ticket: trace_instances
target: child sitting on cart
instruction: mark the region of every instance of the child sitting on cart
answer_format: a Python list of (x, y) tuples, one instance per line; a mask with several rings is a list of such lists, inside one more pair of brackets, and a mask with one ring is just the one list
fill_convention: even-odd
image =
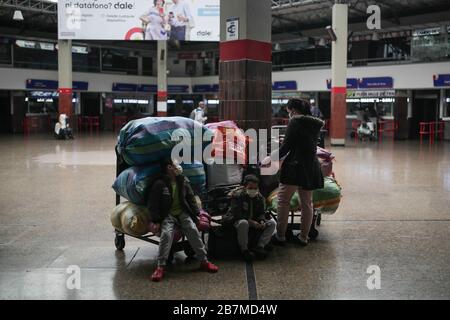
[[(259, 179), (254, 175), (251, 174), (244, 177), (244, 186), (236, 190), (232, 194), (231, 205), (227, 214), (223, 216), (222, 223), (225, 226), (232, 226), (236, 229), (239, 246), (241, 250), (243, 259), (248, 262), (253, 260), (254, 255), (261, 260), (267, 257), (267, 251), (271, 251), (272, 247), (270, 244), (271, 238), (275, 231), (276, 223), (272, 218), (267, 219), (265, 211), (265, 200), (259, 191)], [(249, 251), (249, 232), (255, 231), (259, 231), (260, 235), (255, 248)]]
[(197, 204), (194, 194), (189, 182), (182, 174), (182, 167), (170, 158), (161, 162), (162, 177), (154, 182), (148, 196), (148, 205), (157, 233), (160, 233), (160, 238), (158, 260), (158, 265), (151, 278), (155, 282), (161, 281), (164, 276), (166, 264), (169, 256), (172, 243), (175, 226), (178, 226), (186, 237), (195, 253), (196, 253), (196, 258), (200, 260), (200, 269), (207, 272), (214, 273), (218, 271), (217, 266), (208, 261), (205, 247), (195, 223), (197, 222), (200, 209)]

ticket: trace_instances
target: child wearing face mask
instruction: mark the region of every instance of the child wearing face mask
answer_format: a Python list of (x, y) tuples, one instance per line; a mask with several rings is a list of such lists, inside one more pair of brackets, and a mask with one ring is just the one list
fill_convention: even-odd
[(182, 174), (182, 167), (170, 158), (161, 162), (162, 177), (154, 182), (148, 196), (148, 207), (152, 217), (152, 221), (156, 224), (156, 233), (160, 233), (160, 238), (158, 258), (158, 265), (152, 276), (152, 281), (161, 281), (164, 276), (166, 269), (165, 267), (172, 247), (173, 235), (175, 226), (178, 226), (186, 237), (200, 262), (200, 269), (207, 272), (214, 273), (218, 271), (218, 267), (208, 261), (206, 249), (196, 225), (200, 211), (192, 189), (189, 182)]
[[(238, 241), (242, 254), (243, 259), (248, 262), (252, 261), (255, 255), (260, 259), (266, 258), (267, 252), (273, 250), (270, 244), (271, 238), (274, 233), (276, 226), (274, 219), (266, 219), (265, 210), (265, 200), (259, 191), (259, 179), (254, 175), (247, 175), (244, 179), (244, 186), (238, 189), (232, 193), (231, 205), (229, 210), (222, 220), (222, 224), (232, 226), (236, 229), (237, 233)], [(249, 238), (249, 232), (252, 229), (261, 230), (262, 234), (258, 240), (256, 247), (250, 251), (248, 246)]]

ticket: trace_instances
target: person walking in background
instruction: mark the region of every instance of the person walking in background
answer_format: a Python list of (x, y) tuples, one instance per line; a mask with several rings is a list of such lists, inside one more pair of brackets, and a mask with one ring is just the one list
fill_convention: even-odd
[(144, 40), (168, 40), (168, 34), (166, 28), (167, 22), (167, 18), (164, 11), (165, 0), (154, 0), (153, 2), (154, 6), (145, 14), (140, 17), (140, 20), (143, 22), (145, 31)]
[(290, 99), (287, 105), (287, 109), (290, 119), (284, 140), (279, 150), (274, 151), (271, 155), (262, 161), (263, 166), (268, 166), (273, 159), (282, 159), (286, 157), (282, 163), (280, 175), (280, 186), (278, 196), (278, 210), (277, 231), (271, 242), (276, 245), (284, 245), (286, 241), (286, 235), (291, 198), (297, 190), (301, 200), (301, 229), (298, 237), (293, 237), (295, 243), (305, 246), (308, 244), (308, 236), (313, 218), (312, 195), (312, 190), (324, 188), (324, 181), (317, 155), (317, 143), (320, 131), (324, 124), (323, 121), (311, 115), (311, 107), (308, 101), (297, 99)]
[(194, 21), (193, 17), (190, 10), (189, 4), (184, 0), (173, 0), (173, 5), (170, 10), (169, 15), (169, 23), (171, 27), (170, 40), (175, 40), (186, 41), (186, 31), (189, 26), (193, 25)]
[(207, 119), (207, 118), (205, 115), (205, 104), (203, 101), (199, 102), (198, 107), (191, 111), (190, 118), (201, 123), (202, 124), (206, 123)]

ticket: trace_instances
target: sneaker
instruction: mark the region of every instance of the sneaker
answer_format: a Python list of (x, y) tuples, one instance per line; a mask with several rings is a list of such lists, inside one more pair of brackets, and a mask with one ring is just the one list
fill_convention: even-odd
[(308, 240), (305, 240), (300, 237), (300, 235), (298, 236), (293, 237), (292, 242), (295, 244), (297, 244), (303, 247), (304, 247), (308, 245)]
[(151, 280), (154, 282), (160, 282), (164, 276), (165, 271), (163, 266), (158, 266), (154, 272), (151, 277)]
[(204, 271), (211, 273), (217, 273), (219, 268), (215, 265), (207, 260), (201, 262), (200, 267), (201, 270)]
[(253, 252), (258, 259), (263, 260), (267, 257), (267, 253), (264, 249), (263, 247), (255, 247), (257, 248), (253, 249)]
[(284, 246), (286, 245), (286, 241), (277, 240), (279, 239), (275, 236), (277, 235), (275, 235), (273, 236), (271, 241), (273, 245), (280, 246)]
[(264, 250), (267, 252), (272, 252), (274, 250), (274, 246), (270, 243), (268, 244), (264, 247)]
[(252, 253), (248, 250), (244, 250), (243, 252), (242, 250), (242, 256), (245, 262), (252, 262), (254, 257)]

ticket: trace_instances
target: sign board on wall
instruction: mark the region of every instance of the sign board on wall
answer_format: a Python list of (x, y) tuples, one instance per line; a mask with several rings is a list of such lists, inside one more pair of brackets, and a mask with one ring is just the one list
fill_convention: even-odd
[(391, 97), (395, 97), (395, 90), (365, 90), (361, 91), (348, 91), (347, 94), (347, 98), (374, 98)]
[[(58, 88), (58, 81), (54, 80), (36, 79), (27, 79), (26, 82), (26, 89), (38, 89), (53, 90), (57, 90)], [(80, 91), (87, 91), (89, 86), (88, 82), (78, 81), (73, 81), (72, 86), (73, 90)]]
[(272, 87), (272, 88), (274, 91), (291, 90), (297, 90), (297, 82), (295, 81), (275, 81)]
[(450, 74), (439, 74), (438, 76), (434, 76), (433, 78), (434, 86), (437, 87), (450, 87)]
[[(348, 78), (347, 81), (347, 89), (357, 89), (358, 87), (358, 79), (354, 78)], [(330, 91), (331, 90), (332, 84), (331, 80), (327, 80), (327, 87)]]
[(86, 1), (82, 0), (58, 0), (58, 39), (103, 40), (170, 40), (203, 41), (219, 41), (220, 31), (220, 0), (180, 0), (175, 4), (173, 0), (157, 1), (147, 0), (127, 1), (119, 0), (115, 1), (105, 0)]
[[(347, 79), (347, 89), (353, 90), (358, 89), (388, 89), (394, 87), (394, 79), (391, 77), (367, 77), (362, 79), (350, 78)], [(328, 90), (330, 90), (332, 86), (331, 80), (329, 78), (326, 82)]]
[(239, 39), (239, 18), (228, 18), (226, 22), (226, 41), (240, 40)]

